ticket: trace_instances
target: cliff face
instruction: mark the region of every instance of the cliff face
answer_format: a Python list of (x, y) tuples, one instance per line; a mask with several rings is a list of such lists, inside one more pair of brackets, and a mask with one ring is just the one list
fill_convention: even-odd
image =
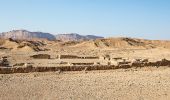
[(51, 40), (55, 40), (55, 36), (53, 36), (53, 35), (49, 33), (37, 32), (32, 32), (25, 30), (12, 30), (14, 31), (5, 32), (1, 33), (0, 36), (1, 38), (5, 38), (20, 39), (24, 39), (28, 40), (35, 39), (44, 39)]
[(60, 34), (56, 35), (56, 39), (58, 40), (65, 41), (75, 41), (88, 40), (94, 40), (100, 38), (105, 38), (103, 37), (91, 35), (87, 35), (85, 36), (74, 33), (70, 33), (72, 34)]

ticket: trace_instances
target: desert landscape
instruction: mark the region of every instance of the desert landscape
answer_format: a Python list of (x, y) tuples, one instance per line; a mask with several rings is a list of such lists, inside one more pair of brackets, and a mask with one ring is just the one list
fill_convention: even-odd
[(35, 100), (55, 100), (53, 99), (62, 100), (73, 100), (77, 99), (84, 100), (99, 100), (97, 99), (105, 100), (109, 99), (124, 100), (169, 100), (170, 98), (170, 60), (170, 41), (160, 40), (152, 40), (123, 37), (113, 37), (107, 38), (89, 35), (87, 36), (82, 36), (78, 34), (63, 34), (55, 36), (49, 33), (37, 32), (31, 32), (24, 30), (13, 30), (13, 31), (1, 33), (0, 38), (0, 87), (0, 99), (3, 100), (28, 100), (32, 99)]
[(0, 0), (0, 83), (0, 100), (170, 100), (170, 0)]

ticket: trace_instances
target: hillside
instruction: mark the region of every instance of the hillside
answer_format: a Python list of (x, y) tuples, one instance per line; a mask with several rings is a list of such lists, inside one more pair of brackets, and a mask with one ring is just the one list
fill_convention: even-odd
[(20, 40), (6, 39), (0, 39), (0, 50), (4, 50), (17, 51), (32, 52), (36, 51), (40, 51), (43, 50), (39, 48), (44, 45), (42, 41), (37, 41), (39, 40), (34, 41)]
[[(44, 49), (56, 50), (65, 49), (66, 47), (66, 51), (70, 51), (73, 48), (74, 51), (78, 50), (82, 50), (85, 51), (88, 49), (144, 49), (161, 48), (165, 48), (169, 49), (170, 47), (170, 41), (156, 40), (147, 40), (143, 39), (129, 38), (125, 38), (121, 37), (123, 38), (111, 38), (97, 39), (93, 40), (77, 41), (49, 41), (43, 40), (43, 42), (40, 42), (42, 41), (37, 39), (35, 40), (21, 40), (5, 39), (1, 39), (0, 42), (0, 47), (3, 48), (8, 48), (8, 49), (12, 48), (16, 48), (20, 49), (26, 46), (33, 48), (34, 48), (35, 51), (35, 45), (37, 49), (37, 45), (40, 46), (42, 45)], [(43, 45), (44, 42), (47, 45)]]
[(75, 42), (74, 45), (75, 43), (74, 47), (85, 48), (104, 48), (102, 49), (108, 48), (112, 48), (127, 49), (129, 48), (134, 49), (141, 49), (156, 48), (161, 48), (159, 47), (166, 48), (170, 48), (170, 41), (156, 40), (151, 40), (141, 39), (131, 38), (127, 38), (121, 37), (123, 38), (112, 38), (96, 39), (94, 40), (81, 42), (76, 44)]

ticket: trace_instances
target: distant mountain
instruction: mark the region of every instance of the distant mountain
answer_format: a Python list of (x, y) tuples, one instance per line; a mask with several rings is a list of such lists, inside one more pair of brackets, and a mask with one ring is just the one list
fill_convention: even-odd
[(60, 34), (56, 35), (56, 39), (58, 40), (65, 41), (75, 41), (88, 40), (93, 40), (101, 38), (105, 38), (103, 37), (91, 35), (85, 35), (87, 36), (76, 34), (78, 33), (71, 33), (69, 34)]
[(85, 35), (87, 36), (80, 35), (76, 33), (66, 34), (59, 34), (55, 36), (49, 33), (39, 32), (32, 32), (25, 30), (12, 30), (12, 31), (0, 33), (0, 38), (9, 38), (16, 39), (25, 40), (40, 39), (54, 40), (69, 41), (73, 41), (88, 40), (93, 40), (101, 38), (103, 38), (103, 37), (91, 35)]
[(31, 40), (32, 39), (44, 39), (51, 40), (55, 40), (55, 36), (49, 33), (37, 32), (32, 32), (25, 30), (14, 30), (12, 31), (0, 33), (0, 37), (2, 38), (6, 38), (19, 39)]

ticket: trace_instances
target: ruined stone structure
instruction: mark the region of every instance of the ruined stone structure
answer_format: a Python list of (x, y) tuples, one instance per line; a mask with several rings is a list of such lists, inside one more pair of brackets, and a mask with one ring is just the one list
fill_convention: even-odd
[(71, 63), (74, 65), (94, 65), (94, 63)]
[(59, 59), (99, 59), (99, 57), (91, 56), (84, 56), (70, 55), (59, 55)]
[(30, 56), (33, 58), (36, 59), (50, 59), (50, 55), (46, 54), (39, 54), (37, 55)]
[(125, 59), (123, 62), (119, 62), (119, 64), (117, 66), (113, 65), (90, 65), (92, 64), (88, 65), (70, 65), (66, 66), (50, 67), (34, 67), (30, 66), (22, 67), (16, 68), (18, 67), (1, 67), (0, 70), (0, 74), (18, 73), (22, 73), (35, 72), (43, 72), (54, 71), (54, 72), (59, 70), (64, 71), (84, 71), (82, 70), (86, 69), (86, 71), (91, 70), (103, 70), (114, 69), (125, 68), (140, 67), (144, 67), (151, 66), (155, 67), (164, 66), (170, 66), (170, 60), (164, 59), (160, 60), (162, 61), (149, 62), (145, 59), (146, 60), (142, 59), (137, 59), (133, 62), (127, 62)]
[(7, 57), (2, 57), (2, 59), (0, 61), (0, 66), (5, 67), (10, 67), (9, 60), (8, 62)]

